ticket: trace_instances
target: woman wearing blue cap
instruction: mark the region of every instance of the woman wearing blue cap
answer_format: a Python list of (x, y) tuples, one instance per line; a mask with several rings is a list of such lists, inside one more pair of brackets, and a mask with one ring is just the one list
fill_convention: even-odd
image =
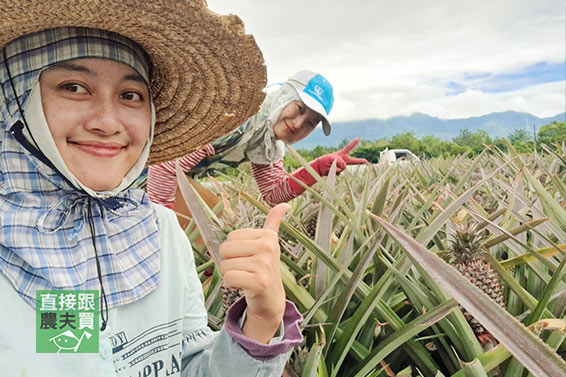
[[(189, 154), (177, 160), (150, 166), (148, 171), (147, 186), (149, 197), (155, 203), (173, 208), (177, 186), (175, 165), (178, 163), (187, 174), (195, 175), (207, 169), (215, 162), (221, 162), (235, 167), (245, 161), (251, 161), (252, 172), (264, 200), (272, 205), (286, 202), (302, 194), (305, 189), (294, 178), (311, 187), (316, 181), (303, 167), (287, 176), (283, 164), (285, 143), (292, 144), (301, 140), (308, 136), (321, 121), (324, 135), (329, 135), (331, 127), (327, 117), (331, 110), (334, 102), (333, 88), (326, 78), (319, 74), (309, 71), (301, 71), (290, 77), (278, 90), (267, 95), (258, 113), (233, 132), (209, 144), (201, 150)], [(348, 164), (360, 164), (367, 163), (366, 159), (350, 157), (349, 153), (360, 140), (356, 138), (340, 151), (322, 156), (311, 162), (310, 166), (321, 176), (327, 175), (333, 162), (336, 160), (338, 173), (345, 169)]]

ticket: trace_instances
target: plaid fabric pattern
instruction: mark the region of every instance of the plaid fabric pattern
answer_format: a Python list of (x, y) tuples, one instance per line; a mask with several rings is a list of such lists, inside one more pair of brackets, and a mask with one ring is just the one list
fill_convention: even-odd
[[(100, 262), (102, 281), (110, 308), (132, 302), (151, 292), (159, 285), (160, 257), (159, 228), (154, 211), (145, 193), (138, 189), (129, 189), (110, 199), (92, 198), (71, 186), (57, 173), (28, 153), (15, 139), (9, 129), (20, 117), (6, 70), (6, 63), (3, 58), (0, 67), (1, 102), (0, 139), (0, 271), (7, 277), (21, 297), (32, 306), (35, 306), (35, 292), (39, 289), (100, 289), (93, 245), (93, 238), (96, 243)], [(45, 31), (19, 38), (8, 45), (5, 51), (18, 96), (24, 111), (29, 94), (44, 69), (63, 60), (88, 57), (106, 58), (127, 64), (147, 78), (149, 70), (144, 64), (143, 51), (128, 40), (115, 34), (94, 30), (75, 28), (63, 28)], [(88, 215), (90, 202), (95, 234), (91, 234)]]
[(243, 161), (229, 161), (223, 160), (226, 155), (228, 155), (241, 139), (250, 121), (248, 121), (230, 133), (217, 139), (211, 143), (214, 149), (214, 154), (204, 157), (194, 166), (188, 172), (194, 177), (205, 176), (206, 171), (212, 169), (214, 164), (219, 162), (229, 166), (236, 167)]

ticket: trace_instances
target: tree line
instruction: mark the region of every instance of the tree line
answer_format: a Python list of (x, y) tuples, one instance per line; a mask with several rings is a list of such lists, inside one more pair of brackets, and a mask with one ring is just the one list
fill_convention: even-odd
[[(408, 149), (421, 158), (449, 157), (469, 153), (473, 155), (480, 154), (486, 145), (494, 145), (503, 150), (507, 151), (507, 145), (503, 139), (507, 139), (513, 146), (515, 150), (521, 153), (532, 152), (536, 149), (540, 151), (542, 143), (551, 148), (555, 148), (566, 141), (566, 122), (554, 122), (541, 127), (537, 134), (530, 133), (524, 129), (516, 129), (504, 138), (493, 139), (483, 130), (473, 132), (467, 129), (461, 130), (458, 136), (449, 141), (443, 140), (434, 136), (425, 136), (419, 139), (413, 132), (407, 132), (394, 136), (390, 139), (383, 138), (375, 141), (361, 140), (359, 145), (350, 155), (364, 158), (373, 163), (378, 163), (379, 153), (386, 148), (393, 149)], [(297, 152), (308, 161), (312, 160), (325, 154), (334, 152), (344, 147), (350, 140), (343, 140), (337, 148), (318, 146), (310, 150), (298, 148)], [(284, 158), (284, 165), (288, 171), (300, 167), (300, 163), (287, 153)]]

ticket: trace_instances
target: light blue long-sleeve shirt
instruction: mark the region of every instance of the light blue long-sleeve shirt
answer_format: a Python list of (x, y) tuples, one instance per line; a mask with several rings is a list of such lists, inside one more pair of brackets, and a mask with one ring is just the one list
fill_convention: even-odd
[[(272, 345), (260, 345), (249, 339), (242, 341), (242, 335), (224, 329), (213, 333), (207, 326), (207, 317), (201, 285), (197, 275), (191, 248), (186, 236), (178, 224), (173, 212), (161, 206), (155, 206), (161, 232), (161, 280), (158, 288), (139, 301), (108, 310), (108, 327), (100, 333), (99, 353), (53, 354), (35, 353), (36, 311), (17, 294), (6, 277), (0, 273), (0, 377), (24, 376), (31, 377), (117, 376), (121, 377), (178, 376), (194, 377), (223, 376), (280, 376), (291, 348), (302, 340), (297, 325), (301, 316), (289, 302), (284, 320), (285, 336), (282, 341)], [(258, 351), (266, 357), (257, 357)]]

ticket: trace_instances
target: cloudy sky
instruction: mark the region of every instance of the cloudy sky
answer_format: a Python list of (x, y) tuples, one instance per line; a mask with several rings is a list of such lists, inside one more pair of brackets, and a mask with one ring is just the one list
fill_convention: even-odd
[(336, 98), (330, 119), (336, 121), (383, 118), (420, 112), (446, 119), (461, 118), (508, 110), (528, 112), (540, 117), (553, 116), (566, 110), (566, 9), (563, 0), (464, 0), (460, 1), (382, 0), (207, 0), (210, 9), (223, 14), (234, 13), (242, 18), (248, 32), (253, 34), (264, 55), (270, 84), (280, 82), (298, 70), (308, 69), (322, 73), (334, 85)]

